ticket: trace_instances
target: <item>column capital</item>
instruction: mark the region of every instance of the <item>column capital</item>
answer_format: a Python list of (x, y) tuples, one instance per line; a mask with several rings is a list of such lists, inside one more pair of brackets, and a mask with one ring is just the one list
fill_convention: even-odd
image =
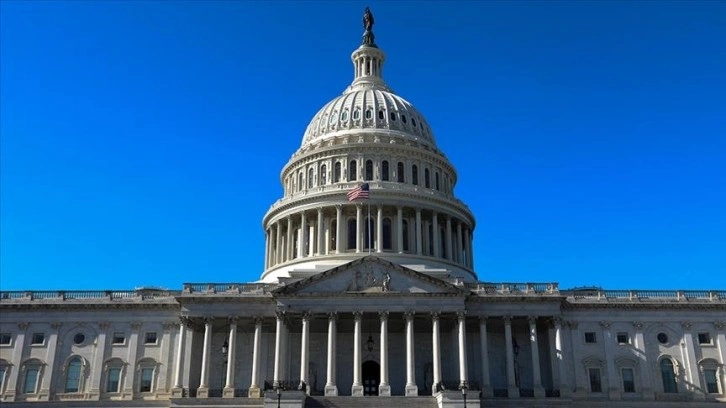
[(432, 320), (437, 321), (441, 318), (440, 317), (441, 312), (431, 311)]
[(527, 319), (529, 324), (532, 325), (536, 324), (538, 317), (536, 316), (528, 316)]
[(107, 330), (110, 326), (110, 323), (106, 321), (103, 321), (98, 323), (99, 328), (103, 331)]
[(637, 330), (641, 330), (644, 326), (645, 325), (641, 322), (636, 321), (632, 322), (633, 327)]
[(565, 323), (572, 329), (577, 329), (579, 325), (579, 323), (575, 321), (570, 320)]
[(478, 316), (480, 324), (487, 324), (489, 317), (488, 315), (483, 314)]
[(137, 331), (141, 328), (142, 324), (143, 323), (137, 322), (133, 322), (129, 324), (132, 330)]
[(406, 320), (413, 320), (413, 319), (415, 315), (415, 311), (407, 311), (403, 313)]
[(30, 323), (25, 322), (21, 322), (19, 323), (18, 324), (18, 328), (21, 330), (26, 330), (28, 328), (29, 324)]
[(554, 316), (551, 320), (555, 328), (561, 327), (563, 323), (563, 320), (561, 316)]
[(323, 212), (323, 208), (321, 207), (317, 207), (317, 212), (320, 216)]
[(503, 318), (505, 324), (511, 324), (511, 323), (513, 316), (509, 315), (504, 315)]
[(456, 312), (457, 318), (459, 320), (465, 320), (466, 316), (466, 310), (461, 310)]
[(690, 330), (692, 326), (692, 323), (690, 322), (682, 322), (681, 325), (684, 330)]
[(201, 319), (205, 326), (206, 325), (212, 325), (214, 318), (209, 316), (204, 316), (206, 317), (202, 317)]
[(361, 320), (363, 312), (361, 311), (353, 311), (352, 313), (354, 317), (355, 320)]
[(232, 324), (234, 324), (236, 325), (241, 318), (238, 316), (229, 316), (228, 315), (227, 320), (230, 325)]
[(301, 315), (301, 319), (304, 321), (310, 321), (310, 320), (312, 316), (312, 312), (310, 311), (303, 311)]
[(264, 319), (262, 316), (254, 316), (253, 318), (255, 325), (261, 325), (263, 323)]
[(49, 326), (55, 330), (59, 330), (63, 323), (61, 322), (54, 322)]
[(278, 320), (282, 320), (284, 317), (286, 312), (283, 310), (277, 310), (275, 311), (276, 319)]
[(384, 320), (388, 320), (389, 313), (386, 309), (386, 311), (383, 311), (379, 312), (380, 319), (383, 321)]
[(715, 328), (718, 330), (720, 330), (724, 329), (725, 326), (726, 328), (726, 322), (718, 322), (718, 321), (713, 323)]
[(328, 320), (332, 320), (333, 321), (337, 320), (337, 312), (327, 312)]
[(181, 324), (187, 327), (188, 328), (192, 328), (193, 325), (190, 317), (186, 315), (183, 315), (179, 316), (179, 324)]
[(609, 329), (611, 325), (611, 322), (607, 321), (600, 321), (599, 324), (605, 329)]

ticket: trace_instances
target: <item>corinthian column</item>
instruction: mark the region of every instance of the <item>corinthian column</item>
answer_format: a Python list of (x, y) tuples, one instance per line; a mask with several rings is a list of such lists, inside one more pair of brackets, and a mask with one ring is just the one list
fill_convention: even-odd
[(354, 312), (354, 335), (353, 376), (353, 384), (351, 390), (351, 396), (363, 396), (363, 388), (361, 380), (361, 367), (362, 363), (361, 358), (361, 336), (362, 316), (362, 312)]
[(440, 338), (439, 313), (433, 311), (432, 316), (432, 332), (433, 354), (433, 376), (432, 393), (436, 394), (439, 390), (441, 383), (441, 361)]
[(464, 386), (468, 386), (468, 380), (467, 373), (468, 375), (466, 349), (466, 315), (464, 311), (457, 312), (458, 322), (457, 328), (458, 332), (459, 366), (460, 387)]
[(380, 312), (380, 331), (381, 329), (380, 338), (380, 373), (379, 396), (390, 396), (391, 392), (388, 375), (389, 374), (388, 363), (388, 311)]
[(262, 318), (257, 317), (255, 320), (255, 328), (253, 344), (253, 357), (252, 362), (251, 383), (248, 394), (250, 398), (261, 398), (261, 390), (259, 386), (259, 369), (261, 354), (261, 350), (262, 322)]
[(237, 325), (237, 317), (233, 317), (229, 319), (230, 323), (230, 328), (228, 342), (227, 370), (226, 377), (226, 383), (223, 392), (223, 398), (234, 398), (234, 394), (236, 386), (235, 380), (236, 366), (236, 347)]
[(309, 349), (309, 326), (311, 314), (307, 312), (302, 315), (301, 346), (300, 375), (301, 382), (298, 388), (308, 393), (308, 371)]
[(212, 318), (205, 318), (205, 327), (201, 370), (200, 383), (197, 393), (197, 398), (207, 398), (209, 390), (209, 380), (210, 358), (212, 335)]
[(545, 398), (545, 392), (541, 380), (541, 372), (539, 358), (538, 335), (537, 337), (536, 317), (530, 316), (528, 319), (529, 325), (530, 339), (531, 353), (533, 372), (533, 382), (535, 398)]
[(327, 361), (327, 378), (325, 388), (325, 396), (338, 396), (338, 391), (336, 383), (336, 338), (337, 334), (336, 323), (336, 313), (329, 313), (328, 318), (328, 338)]
[(406, 326), (406, 356), (407, 360), (406, 367), (407, 379), (405, 391), (406, 396), (418, 396), (418, 389), (415, 380), (415, 368), (414, 345), (414, 312), (408, 312), (405, 314)]

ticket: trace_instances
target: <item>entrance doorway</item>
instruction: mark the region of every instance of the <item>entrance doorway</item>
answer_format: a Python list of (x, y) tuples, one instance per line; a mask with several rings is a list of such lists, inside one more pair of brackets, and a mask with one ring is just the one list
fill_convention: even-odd
[(364, 389), (364, 396), (378, 395), (378, 389), (380, 381), (380, 367), (378, 363), (374, 361), (370, 360), (363, 363), (362, 368), (362, 378)]

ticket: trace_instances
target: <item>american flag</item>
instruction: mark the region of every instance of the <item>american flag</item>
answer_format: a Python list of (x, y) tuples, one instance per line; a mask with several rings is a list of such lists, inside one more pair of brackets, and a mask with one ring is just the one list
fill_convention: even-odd
[(367, 182), (356, 187), (347, 193), (348, 201), (352, 201), (360, 199), (369, 199), (369, 185)]

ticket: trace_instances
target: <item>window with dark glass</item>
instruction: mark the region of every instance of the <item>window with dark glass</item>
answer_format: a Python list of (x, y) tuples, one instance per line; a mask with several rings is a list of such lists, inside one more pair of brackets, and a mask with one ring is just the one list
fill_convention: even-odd
[(106, 392), (111, 393), (117, 393), (119, 390), (120, 379), (121, 371), (121, 367), (109, 367), (107, 373)]
[(590, 391), (598, 393), (602, 392), (601, 380), (600, 369), (598, 368), (589, 368), (588, 373), (589, 373)]
[(425, 188), (430, 188), (430, 172), (428, 168), (425, 168), (424, 173), (425, 184)]
[(334, 165), (334, 182), (336, 183), (340, 182), (341, 178), (341, 173), (342, 175), (341, 168), (341, 164), (340, 162), (336, 162)]
[(307, 184), (307, 188), (309, 189), (313, 188), (314, 176), (314, 172), (313, 168), (309, 168), (311, 169), (308, 169)]
[(698, 343), (702, 345), (705, 344), (709, 345), (712, 344), (712, 340), (710, 334), (711, 333), (705, 332), (701, 333), (698, 333)]
[(301, 192), (304, 187), (303, 174), (301, 170), (298, 175), (298, 186), (297, 190)]
[(665, 333), (662, 332), (657, 334), (657, 339), (659, 343), (664, 344), (668, 343), (668, 337), (666, 333)]
[(366, 217), (364, 221), (364, 230), (363, 245), (364, 249), (372, 248), (373, 240), (376, 235), (375, 230), (375, 224), (374, 226), (375, 220), (370, 217)]
[(390, 218), (383, 218), (383, 250), (392, 250), (392, 224)]
[(74, 393), (79, 392), (81, 373), (82, 363), (80, 357), (75, 357), (69, 361), (66, 373), (66, 377), (65, 390), (66, 393)]
[(336, 221), (335, 219), (331, 221), (330, 234), (330, 244), (329, 246), (331, 251), (335, 251), (336, 250), (337, 226), (337, 219)]
[(664, 358), (660, 363), (660, 367), (663, 386), (663, 391), (666, 393), (677, 393), (677, 388), (676, 377), (673, 363), (669, 358)]
[(404, 124), (408, 123), (407, 122), (406, 116), (405, 115), (401, 115), (401, 119)]
[(350, 249), (356, 249), (357, 237), (357, 224), (355, 219), (352, 219), (348, 221), (348, 244), (347, 248)]
[(39, 366), (30, 366), (26, 367), (24, 380), (23, 387), (23, 393), (28, 394), (35, 394), (36, 390), (39, 373)]
[(112, 338), (112, 344), (124, 344), (125, 342), (125, 333), (121, 332), (114, 332)]
[(141, 376), (139, 386), (139, 392), (152, 392), (153, 368), (149, 367), (143, 367), (141, 370)]
[(40, 345), (44, 344), (44, 341), (45, 337), (44, 333), (33, 333), (31, 340), (31, 344), (34, 345)]
[(397, 180), (400, 184), (401, 183), (405, 182), (405, 173), (404, 168), (405, 170), (404, 163), (402, 162), (398, 162), (397, 167)]
[(327, 168), (325, 164), (322, 164), (320, 168), (320, 185), (325, 185), (327, 182)]
[(372, 112), (369, 108), (367, 111), (366, 109), (365, 118), (367, 119), (371, 119), (372, 117)]
[(621, 372), (623, 384), (623, 391), (626, 393), (634, 393), (635, 391), (634, 372), (632, 368), (622, 368)]
[(415, 118), (412, 117), (411, 120), (413, 128), (414, 127), (416, 127), (416, 122)]
[(629, 337), (628, 333), (624, 332), (618, 332), (616, 336), (617, 343), (621, 345), (628, 344), (629, 342)]
[(348, 174), (348, 181), (353, 181), (357, 180), (357, 164), (355, 160), (351, 160), (349, 163)]
[(712, 394), (719, 394), (719, 387), (717, 373), (717, 369), (713, 368), (708, 368), (703, 370), (705, 380), (706, 384), (707, 393)]
[(584, 335), (585, 339), (585, 343), (596, 343), (596, 333), (594, 332), (585, 332)]
[(157, 333), (155, 332), (146, 332), (145, 337), (144, 343), (147, 344), (156, 344), (157, 342)]
[(7, 345), (11, 344), (11, 340), (12, 338), (10, 334), (11, 333), (0, 333), (0, 345)]
[(440, 190), (440, 179), (439, 174), (437, 171), (435, 174), (435, 188), (437, 191)]
[(360, 118), (360, 111), (357, 107), (353, 112), (353, 119), (355, 120), (359, 120)]
[(390, 117), (391, 121), (396, 121), (396, 113), (394, 112), (390, 112)]
[(381, 180), (384, 181), (389, 181), (389, 162), (385, 160), (381, 162)]
[(405, 252), (409, 251), (409, 236), (408, 223), (407, 219), (402, 221), (403, 251)]
[(418, 185), (418, 168), (416, 165), (412, 165), (412, 184), (414, 185)]
[(368, 181), (373, 180), (373, 164), (372, 160), (366, 160), (365, 165), (365, 180)]
[(85, 336), (84, 334), (79, 332), (80, 333), (76, 333), (73, 338), (73, 343), (77, 345), (78, 345), (82, 344), (85, 340)]

